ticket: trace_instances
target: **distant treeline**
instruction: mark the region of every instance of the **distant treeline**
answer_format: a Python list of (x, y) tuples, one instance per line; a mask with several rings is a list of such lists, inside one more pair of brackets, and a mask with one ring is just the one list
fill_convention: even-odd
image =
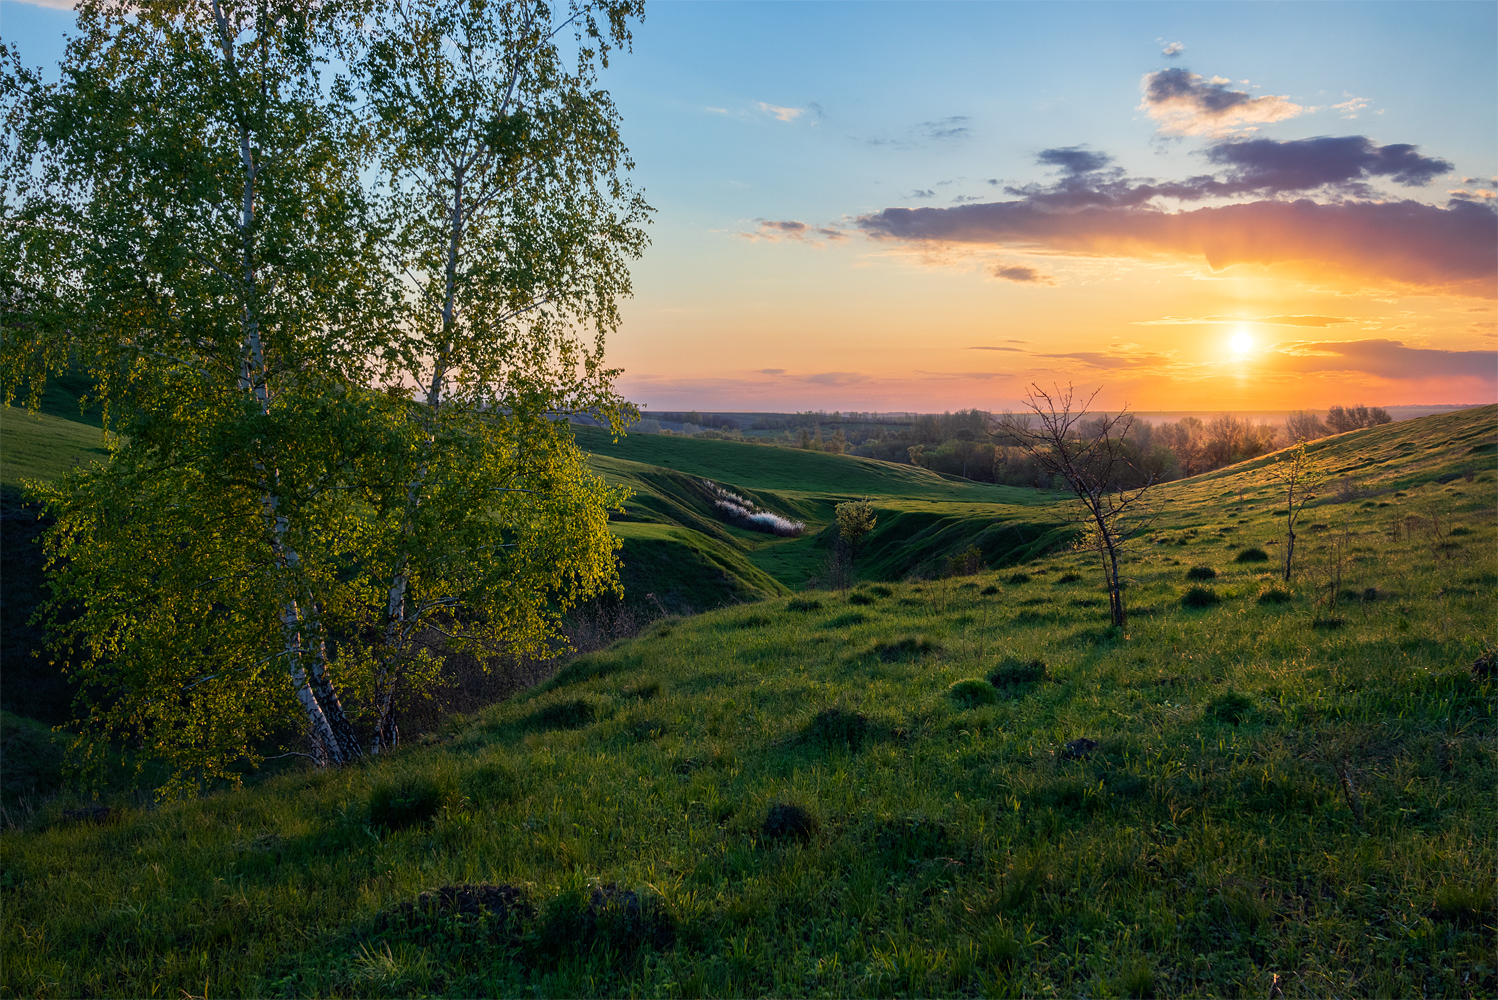
[[(1050, 487), (1049, 478), (1019, 446), (1001, 432), (999, 416), (977, 408), (940, 414), (804, 413), (755, 417), (744, 430), (733, 417), (692, 412), (653, 415), (703, 429), (700, 436), (743, 440), (841, 454), (851, 454), (917, 466), (978, 481), (1008, 485)], [(1393, 422), (1384, 408), (1332, 406), (1324, 419), (1309, 411), (1292, 411), (1283, 424), (1249, 419), (1225, 413), (1205, 421), (1190, 415), (1177, 421), (1152, 424), (1143, 418), (1134, 421), (1124, 442), (1130, 470), (1118, 485), (1132, 487), (1151, 477), (1160, 482), (1195, 475), (1259, 456), (1297, 441)]]

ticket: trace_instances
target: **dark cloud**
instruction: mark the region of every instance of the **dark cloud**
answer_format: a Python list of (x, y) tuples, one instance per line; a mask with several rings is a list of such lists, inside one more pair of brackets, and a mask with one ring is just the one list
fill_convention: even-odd
[(1145, 76), (1142, 82), (1144, 98), (1141, 107), (1160, 123), (1163, 130), (1186, 134), (1219, 134), (1287, 119), (1305, 110), (1283, 97), (1271, 95), (1255, 96), (1246, 91), (1233, 89), (1230, 80), (1218, 77), (1207, 79), (1182, 67), (1165, 69)]
[(1465, 378), (1476, 377), (1498, 382), (1498, 364), (1492, 351), (1454, 351), (1407, 347), (1400, 341), (1374, 339), (1348, 342), (1314, 342), (1277, 344), (1263, 359), (1266, 366), (1303, 373), (1326, 371), (1359, 371), (1390, 379)]
[(1037, 162), (1045, 165), (1060, 167), (1066, 174), (1079, 175), (1098, 171), (1106, 167), (1113, 161), (1113, 157), (1107, 154), (1086, 149), (1083, 145), (1042, 150), (1037, 157)]
[(1054, 284), (1054, 279), (1033, 268), (1022, 266), (995, 266), (990, 273), (995, 277), (1019, 283)]
[[(1132, 181), (1091, 151), (1070, 147), (1042, 152), (1043, 162), (1062, 166), (1063, 174), (1053, 185), (1005, 188), (1020, 200), (933, 208), (893, 208), (859, 219), (857, 225), (872, 238), (913, 242), (974, 243), (1114, 256), (1180, 256), (1204, 258), (1215, 270), (1241, 263), (1268, 264), (1305, 261), (1317, 268), (1367, 281), (1400, 283), (1491, 296), (1498, 285), (1498, 216), (1491, 205), (1453, 198), (1444, 208), (1412, 201), (1386, 202), (1351, 200), (1334, 203), (1268, 200), (1168, 213), (1148, 203), (1158, 196), (1197, 197), (1232, 186), (1237, 190), (1263, 193), (1268, 169), (1225, 182), (1207, 176), (1172, 185)], [(1347, 147), (1363, 159), (1334, 172), (1276, 170), (1272, 181), (1288, 185), (1347, 175), (1351, 168), (1366, 176), (1376, 167), (1388, 176), (1414, 178), (1445, 164), (1402, 149), (1353, 143)], [(1300, 145), (1291, 150), (1312, 157), (1326, 153), (1324, 147)]]
[(1230, 171), (1223, 193), (1304, 191), (1327, 185), (1344, 185), (1374, 177), (1386, 177), (1404, 186), (1422, 186), (1455, 168), (1445, 160), (1419, 155), (1416, 145), (1404, 144), (1377, 145), (1365, 136), (1320, 137), (1285, 141), (1258, 139), (1218, 142), (1206, 154), (1209, 161)]
[(782, 368), (766, 368), (758, 370), (760, 374), (773, 375), (781, 375), (785, 374), (787, 370)]
[(809, 227), (804, 223), (792, 220), (778, 221), (767, 220), (761, 223), (761, 229), (778, 231), (788, 234), (800, 234), (805, 232)]
[(935, 197), (935, 192), (931, 189), (918, 189), (910, 196), (913, 198), (931, 198)]

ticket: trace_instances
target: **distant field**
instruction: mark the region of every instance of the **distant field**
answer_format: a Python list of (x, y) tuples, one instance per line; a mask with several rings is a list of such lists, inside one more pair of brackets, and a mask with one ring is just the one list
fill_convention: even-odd
[[(1478, 662), (1498, 630), (1498, 406), (1341, 435), (1316, 444), (1315, 456), (1334, 476), (1306, 514), (1295, 579), (1280, 579), (1283, 521), (1262, 460), (1160, 488), (1157, 521), (1126, 553), (1128, 628), (1111, 629), (1094, 556), (1060, 551), (996, 572), (783, 596), (654, 625), (645, 635), (576, 660), (540, 689), (453, 722), (433, 743), (333, 773), (296, 769), (252, 787), (155, 807), (120, 790), (102, 800), (117, 809), (100, 824), (64, 818), (87, 799), (64, 793), (0, 837), (0, 995), (56, 995), (826, 996), (1489, 997), (1496, 995), (1498, 679)], [(41, 762), (45, 733), (11, 724), (17, 745)], [(674, 525), (621, 524), (642, 541), (672, 536)]]
[(674, 469), (750, 489), (810, 493), (850, 499), (871, 496), (1020, 505), (1045, 505), (1054, 498), (1038, 491), (964, 481), (915, 467), (856, 457), (764, 445), (650, 434), (630, 435), (612, 443), (604, 430), (577, 426), (577, 440), (584, 449), (595, 454)]
[(97, 426), (45, 412), (32, 414), (15, 407), (0, 407), (0, 486), (16, 488), (26, 478), (49, 480), (62, 475), (79, 464), (103, 460), (108, 457), (102, 430)]

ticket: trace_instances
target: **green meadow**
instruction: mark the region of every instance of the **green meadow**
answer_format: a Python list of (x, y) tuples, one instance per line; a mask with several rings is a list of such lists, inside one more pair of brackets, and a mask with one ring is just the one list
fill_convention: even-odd
[[(1498, 407), (1489, 406), (1324, 438), (1309, 450), (1330, 476), (1301, 521), (1294, 580), (1280, 579), (1284, 516), (1262, 459), (1156, 488), (1153, 521), (1127, 549), (1128, 627), (1111, 628), (1096, 555), (1075, 550), (1061, 497), (957, 481), (886, 463), (701, 439), (580, 434), (600, 474), (637, 490), (618, 522), (629, 588), (648, 584), (703, 613), (662, 618), (640, 636), (573, 660), (537, 689), (447, 724), (399, 752), (341, 770), (282, 769), (187, 801), (156, 802), (147, 790), (57, 791), (58, 751), (40, 726), (3, 718), (9, 825), (0, 835), (0, 996), (897, 996), (1494, 996), (1497, 992), (1498, 760), (1493, 652), (1498, 601)], [(849, 590), (806, 589), (825, 558), (834, 503), (868, 495), (880, 515)], [(702, 478), (809, 526), (802, 538), (780, 539), (724, 525)], [(977, 547), (986, 569), (946, 576), (948, 558)], [(20, 423), (6, 412), (6, 468)]]

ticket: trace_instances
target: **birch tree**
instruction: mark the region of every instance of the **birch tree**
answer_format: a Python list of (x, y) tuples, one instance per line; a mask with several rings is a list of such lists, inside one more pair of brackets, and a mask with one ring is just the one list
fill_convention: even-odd
[(1099, 389), (1084, 401), (1077, 401), (1071, 387), (1047, 392), (1033, 384), (1024, 401), (1031, 414), (1021, 416), (1005, 415), (998, 430), (1006, 439), (1015, 440), (1054, 480), (1060, 480), (1081, 506), (1079, 518), (1101, 559), (1109, 597), (1111, 624), (1123, 628), (1127, 618), (1120, 571), (1123, 544), (1140, 529), (1135, 516), (1142, 513), (1147, 492), (1155, 484), (1152, 476), (1146, 477), (1144, 485), (1129, 491), (1120, 485), (1127, 463), (1124, 444), (1134, 419), (1126, 410), (1111, 416), (1104, 414), (1088, 418), (1089, 408)]
[[(619, 423), (627, 413), (600, 358), (646, 209), (616, 174), (628, 167), (610, 105), (588, 71), (626, 33), (623, 11), (573, 10), (579, 71), (563, 73), (548, 12), (503, 9), (523, 30), (484, 36), (493, 65), (509, 65), (513, 94), (554, 94), (433, 134), (456, 137), (452, 148), (403, 141), (389, 111), (417, 91), (381, 91), (381, 79), (468, 80), (453, 94), (485, 109), (495, 80), (427, 73), (392, 21), (360, 21), (358, 9), (267, 0), (124, 4), (85, 0), (58, 86), (10, 67), (0, 84), (10, 124), (0, 189), (0, 269), (8, 281), (0, 333), (4, 398), (38, 397), (47, 374), (70, 362), (94, 375), (119, 437), (108, 464), (37, 489), (58, 519), (48, 542), (57, 608), (80, 611), (58, 635), (58, 657), (79, 681), (87, 746), (123, 740), (172, 765), (175, 789), (234, 775), (291, 721), (307, 732), (319, 763), (342, 764), (360, 757), (363, 725), (379, 750), (394, 744), (396, 695), (402, 678), (431, 682), (442, 664), (413, 646), (422, 631), (526, 652), (555, 648), (558, 618), (570, 605), (618, 583), (607, 512), (621, 497), (588, 472), (561, 416), (588, 407)], [(330, 57), (367, 71), (368, 102), (350, 81), (327, 78)], [(370, 192), (361, 181), (372, 165), (386, 167), (389, 187)], [(437, 57), (451, 35), (412, 36)], [(429, 214), (435, 195), (453, 211)], [(457, 62), (476, 67), (474, 47)]]
[(1271, 481), (1285, 491), (1285, 512), (1286, 538), (1282, 561), (1283, 580), (1287, 583), (1291, 581), (1297, 535), (1295, 529), (1308, 502), (1313, 499), (1324, 478), (1324, 473), (1314, 459), (1308, 454), (1306, 441), (1302, 437), (1294, 448), (1288, 449), (1280, 455), (1277, 461), (1266, 468), (1266, 473)]
[[(426, 629), (528, 651), (546, 649), (546, 628), (496, 593), (476, 589), (424, 555), (442, 551), (430, 537), (479, 522), (514, 525), (512, 558), (523, 558), (529, 524), (554, 503), (575, 504), (590, 492), (594, 512), (618, 501), (584, 470), (569, 432), (556, 420), (586, 410), (620, 430), (631, 411), (612, 389), (615, 372), (603, 366), (604, 336), (618, 325), (617, 300), (630, 292), (628, 263), (642, 251), (647, 205), (628, 183), (629, 160), (613, 104), (596, 77), (615, 49), (630, 43), (629, 20), (642, 12), (639, 2), (552, 5), (542, 2), (492, 3), (485, 0), (397, 0), (373, 14), (358, 66), (368, 102), (368, 130), (385, 180), (384, 197), (392, 223), (391, 260), (406, 285), (400, 340), (388, 351), (394, 379), (415, 389), (422, 405), (411, 409), (413, 447), (404, 460), (404, 491), (384, 505), (392, 537), (381, 632), (376, 748), (392, 747), (398, 738), (392, 706), (410, 667), (412, 640)], [(602, 528), (579, 535), (607, 545), (575, 551), (557, 609), (612, 582), (612, 539)], [(443, 501), (456, 472), (447, 455), (489, 455), (462, 467), (463, 503)], [(543, 453), (570, 470), (562, 477), (537, 476), (533, 459)], [(564, 502), (558, 487), (577, 495)]]

